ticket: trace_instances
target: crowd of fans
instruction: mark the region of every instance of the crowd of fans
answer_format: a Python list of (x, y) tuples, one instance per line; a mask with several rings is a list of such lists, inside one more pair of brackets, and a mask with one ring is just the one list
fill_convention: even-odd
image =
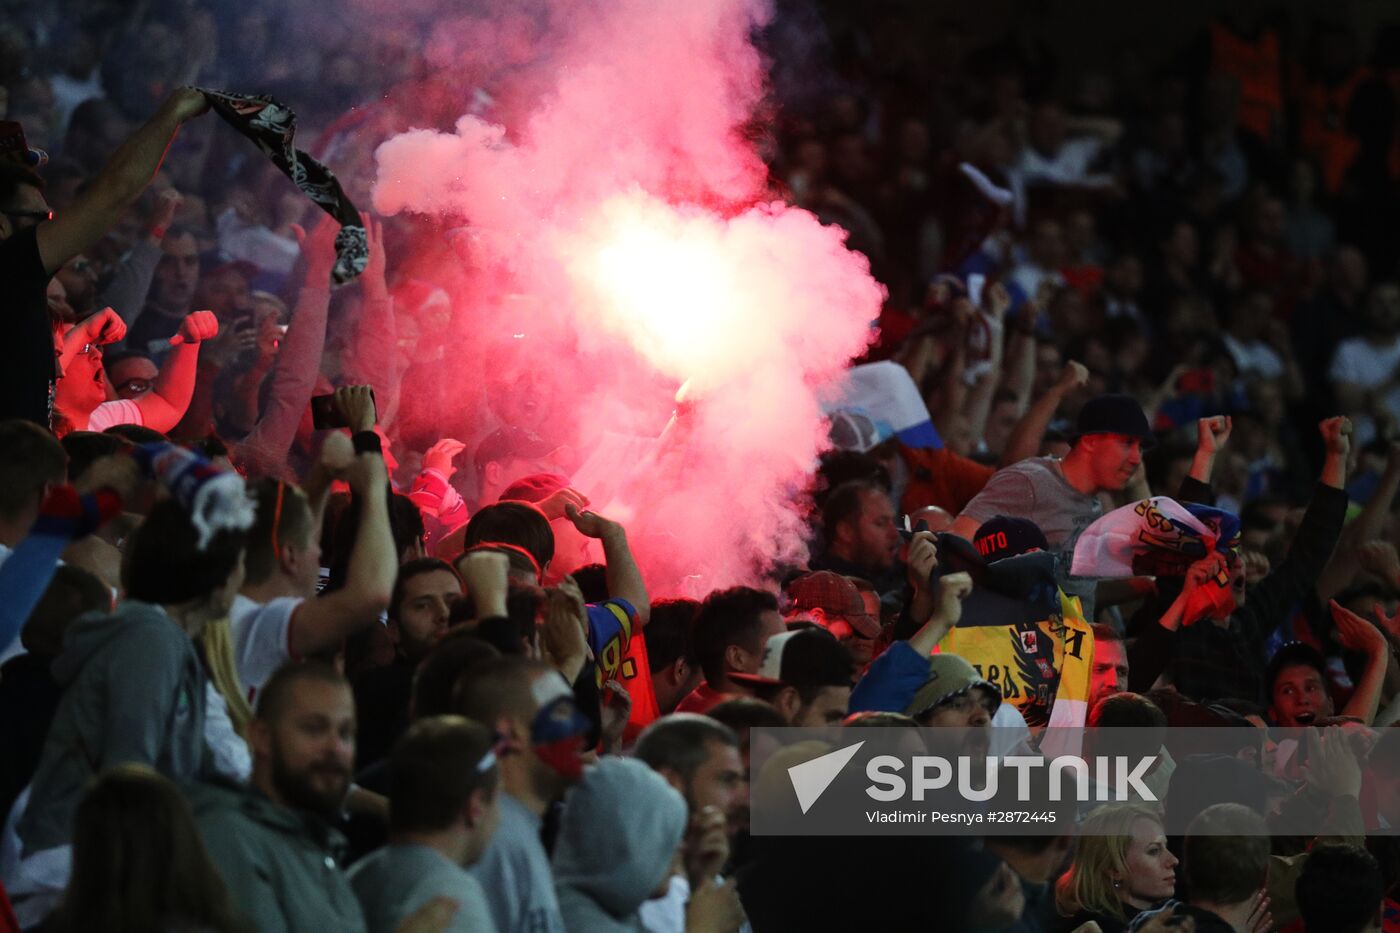
[[(331, 290), (336, 226), (242, 142), (212, 132), (200, 86), (274, 91), (298, 103), (303, 135), (336, 140), (345, 188), (365, 205), (372, 143), (339, 121), (390, 92), (413, 100), (372, 126), (456, 117), (472, 88), (426, 76), (413, 28), (359, 31), (309, 3), (74, 3), (6, 5), (0, 61), (0, 132), (0, 817), (0, 930), (765, 931), (833, 929), (1367, 931), (1400, 929), (1400, 738), (1388, 730), (1400, 716), (1400, 257), (1387, 227), (1400, 195), (1400, 26), (1376, 30), (1368, 57), (1346, 23), (1316, 23), (1305, 39), (1251, 7), (1211, 21), (1163, 67), (1072, 68), (1023, 36), (995, 42), (952, 20), (929, 27), (893, 7), (831, 16), (829, 80), (779, 101), (771, 174), (786, 198), (847, 230), (890, 294), (862, 366), (895, 366), (937, 432), (915, 443), (864, 410), (833, 412), (830, 450), (811, 468), (811, 561), (695, 600), (649, 590), (623, 525), (588, 507), (524, 382), (494, 387), (491, 421), (427, 436), (398, 416), (443, 363), (431, 336), (454, 311), (430, 264), (395, 262), (421, 221), (365, 215), (370, 262), (355, 284)], [(1253, 738), (1227, 751), (1165, 746), (1153, 785), (1213, 789), (1181, 833), (1154, 806), (1109, 803), (1085, 815), (1083, 827), (1016, 836), (786, 838), (750, 835), (751, 729), (779, 726), (1002, 728), (1036, 736), (1048, 726), (1235, 727)], [(1075, 573), (1081, 538), (1156, 496), (1138, 515), (1172, 507), (1216, 523), (1205, 547), (1117, 574)], [(1326, 832), (1299, 838), (1276, 829), (1291, 806), (1325, 813)]]

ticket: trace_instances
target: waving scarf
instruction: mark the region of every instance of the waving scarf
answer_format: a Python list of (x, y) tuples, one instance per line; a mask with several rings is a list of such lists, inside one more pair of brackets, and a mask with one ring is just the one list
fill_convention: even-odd
[[(1214, 551), (1232, 559), (1239, 543), (1240, 523), (1237, 515), (1194, 503), (1182, 504), (1166, 497), (1154, 497), (1116, 509), (1095, 521), (1078, 537), (1071, 572), (1077, 576), (1116, 578), (1135, 576), (1184, 577), (1189, 566)], [(1196, 589), (1188, 599), (1186, 618), (1193, 621), (1207, 615), (1223, 620), (1235, 610), (1227, 567), (1215, 577)]]
[(357, 210), (344, 192), (336, 176), (324, 165), (293, 145), (296, 123), (295, 113), (270, 97), (235, 94), (200, 88), (214, 111), (240, 133), (255, 143), (298, 188), (341, 224), (335, 243), (337, 258), (333, 271), (333, 279), (338, 285), (353, 280), (365, 269), (368, 258), (367, 234)]

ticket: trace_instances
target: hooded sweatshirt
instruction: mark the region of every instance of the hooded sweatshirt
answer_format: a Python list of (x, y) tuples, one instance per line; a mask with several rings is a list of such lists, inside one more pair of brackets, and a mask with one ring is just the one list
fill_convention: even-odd
[(565, 799), (553, 861), (559, 904), (569, 933), (615, 933), (644, 930), (637, 912), (670, 875), (673, 857), (687, 827), (687, 806), (682, 796), (648, 766), (638, 760), (609, 757), (592, 767)]
[(111, 613), (90, 613), (76, 619), (66, 632), (64, 649), (52, 665), (52, 674), (64, 692), (47, 737), (26, 812), (17, 829), (26, 855), (69, 843), (75, 807), (93, 775), (114, 765), (133, 762), (147, 765), (179, 784), (197, 778), (204, 758), (205, 674), (190, 637), (159, 606), (130, 600)]
[(220, 780), (185, 787), (202, 839), (234, 902), (254, 930), (293, 933), (364, 933), (366, 927), (361, 908), (340, 865), (347, 843), (339, 832), (314, 815), (275, 803), (256, 790)]

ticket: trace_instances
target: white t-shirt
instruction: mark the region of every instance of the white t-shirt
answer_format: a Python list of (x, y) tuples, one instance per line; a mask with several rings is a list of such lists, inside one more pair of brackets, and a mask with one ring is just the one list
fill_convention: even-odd
[(1277, 379), (1283, 376), (1284, 370), (1283, 362), (1274, 349), (1265, 342), (1258, 340), (1247, 343), (1243, 343), (1226, 334), (1223, 341), (1242, 375), (1251, 375), (1266, 379)]
[(1367, 389), (1379, 387), (1387, 382), (1400, 364), (1400, 336), (1396, 336), (1388, 346), (1378, 347), (1365, 338), (1352, 338), (1344, 340), (1339, 344), (1334, 354), (1328, 378), (1335, 383), (1352, 383)]
[(1044, 183), (1059, 185), (1094, 185), (1103, 183), (1103, 177), (1091, 174), (1090, 168), (1101, 152), (1102, 144), (1097, 138), (1083, 137), (1064, 141), (1053, 158), (1049, 158), (1030, 146), (1025, 147), (1016, 166), (1017, 170), (1028, 184)]
[(1032, 262), (1027, 262), (1016, 265), (1008, 277), (1025, 295), (1030, 300), (1035, 300), (1043, 283), (1049, 282), (1054, 288), (1061, 288), (1066, 284), (1063, 275), (1056, 270), (1046, 270)]
[(206, 714), (204, 736), (213, 758), (214, 766), (218, 773), (241, 783), (246, 783), (251, 775), (251, 757), (246, 741), (236, 731), (228, 713), (226, 700), (210, 681), (206, 681)]
[[(638, 914), (643, 929), (650, 933), (685, 933), (686, 925), (686, 911), (692, 890), (684, 873), (671, 876), (665, 896), (648, 900), (641, 905)], [(740, 933), (751, 933), (752, 929), (747, 920), (740, 928)]]
[(91, 414), (86, 430), (94, 432), (100, 432), (117, 425), (126, 424), (145, 425), (144, 416), (139, 406), (133, 401), (125, 399), (119, 399), (101, 403)]
[[(1385, 385), (1400, 366), (1400, 336), (1396, 336), (1388, 346), (1377, 347), (1364, 338), (1353, 338), (1342, 341), (1335, 350), (1328, 378), (1334, 383), (1351, 383), (1369, 391)], [(1376, 434), (1371, 418), (1362, 416), (1355, 419), (1356, 441), (1361, 444), (1368, 443)], [(1393, 417), (1400, 418), (1400, 385), (1396, 385), (1386, 394), (1384, 402)]]
[(249, 691), (250, 699), (274, 672), (293, 657), (290, 644), (290, 637), (293, 614), (304, 600), (298, 597), (278, 597), (262, 605), (242, 595), (235, 597), (230, 612), (230, 631), (236, 668), (241, 683)]

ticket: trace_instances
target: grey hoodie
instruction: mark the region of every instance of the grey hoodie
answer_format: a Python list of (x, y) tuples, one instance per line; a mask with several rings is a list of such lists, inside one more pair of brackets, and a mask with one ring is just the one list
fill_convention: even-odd
[(366, 926), (359, 903), (339, 865), (346, 845), (344, 836), (315, 816), (277, 804), (255, 790), (227, 783), (206, 782), (184, 788), (207, 850), (227, 886), (232, 901), (256, 930), (292, 933), (364, 933)]
[(565, 799), (553, 860), (554, 873), (560, 907), (569, 933), (608, 933), (643, 930), (637, 912), (670, 875), (673, 858), (687, 826), (687, 806), (682, 796), (652, 769), (639, 760), (607, 757), (591, 768)]
[(92, 776), (110, 766), (131, 762), (146, 764), (178, 783), (191, 781), (199, 774), (204, 756), (205, 673), (190, 638), (159, 606), (133, 601), (124, 603), (113, 613), (90, 613), (76, 619), (66, 632), (64, 649), (51, 666), (52, 675), (64, 691), (46, 739), (40, 763), (33, 780), (30, 800), (18, 829), (25, 856), (70, 842), (74, 811)]

